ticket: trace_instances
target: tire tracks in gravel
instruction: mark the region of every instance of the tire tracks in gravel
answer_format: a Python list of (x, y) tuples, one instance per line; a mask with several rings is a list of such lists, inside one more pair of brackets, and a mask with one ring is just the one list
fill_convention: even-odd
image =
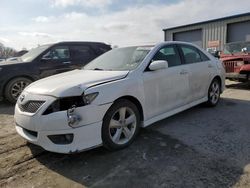
[[(181, 185), (190, 185), (186, 187), (207, 187), (204, 185), (209, 185), (209, 187), (228, 187), (233, 185), (241, 173), (240, 169), (233, 166), (230, 161), (217, 159), (202, 155), (194, 149), (189, 147), (177, 140), (153, 130), (144, 130), (134, 144), (128, 148), (117, 152), (109, 152), (101, 148), (83, 153), (67, 155), (51, 153), (31, 144), (5, 153), (0, 155), (0, 187), (28, 187), (24, 185), (39, 187), (56, 187), (64, 185), (66, 180), (71, 180), (71, 186), (78, 184), (94, 187), (118, 187), (122, 182), (123, 187), (133, 187), (134, 184), (138, 185), (157, 187), (165, 187), (170, 184), (173, 187), (184, 187)], [(178, 177), (184, 177), (181, 181)], [(133, 157), (127, 157), (133, 154)], [(163, 142), (167, 144), (159, 144)], [(2, 164), (5, 161), (6, 165)], [(134, 177), (137, 177), (135, 181)]]
[[(28, 145), (24, 139), (20, 138), (24, 144), (15, 145), (13, 142), (10, 142), (10, 147), (13, 149), (5, 150), (7, 151), (1, 153), (0, 156), (0, 187), (7, 185), (10, 179), (13, 181), (19, 177), (27, 177), (34, 172), (36, 173), (40, 171), (41, 169), (45, 169), (47, 170), (46, 166), (45, 166), (39, 162), (42, 161), (48, 161), (48, 164), (52, 165), (54, 163), (60, 162), (68, 156), (69, 155), (60, 155), (56, 154), (46, 151), (38, 146), (33, 145), (28, 143)], [(49, 160), (51, 157), (57, 160), (51, 161)]]
[(5, 182), (5, 180), (9, 178), (26, 172), (30, 167), (34, 168), (35, 167), (34, 162), (36, 160), (35, 158), (40, 156), (46, 154), (46, 151), (41, 148), (34, 146), (32, 151), (28, 146), (30, 145), (26, 140), (22, 138), (16, 133), (11, 133), (9, 134), (5, 135), (0, 138), (0, 186), (1, 188), (1, 184)]
[(15, 133), (12, 134), (1, 138), (0, 139), (0, 155), (10, 151), (15, 150), (21, 147), (24, 147), (27, 143), (27, 141), (26, 141), (17, 134)]

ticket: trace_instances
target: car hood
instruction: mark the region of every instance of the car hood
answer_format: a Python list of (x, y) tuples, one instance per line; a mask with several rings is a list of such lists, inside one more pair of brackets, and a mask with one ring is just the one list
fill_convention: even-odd
[(239, 59), (241, 59), (245, 60), (250, 59), (250, 55), (248, 54), (237, 54), (239, 55), (236, 54), (234, 55), (222, 55), (220, 59), (222, 61), (231, 61)]
[(25, 92), (44, 95), (49, 95), (57, 97), (78, 96), (82, 94), (87, 88), (97, 85), (117, 80), (121, 79), (126, 77), (129, 71), (104, 71), (84, 70), (76, 70), (72, 71), (56, 75), (39, 80), (29, 85), (25, 90)]
[(16, 64), (20, 65), (19, 64), (24, 62), (20, 61), (14, 60), (16, 61), (1, 61), (0, 63), (0, 67), (5, 66), (14, 65), (18, 65)]

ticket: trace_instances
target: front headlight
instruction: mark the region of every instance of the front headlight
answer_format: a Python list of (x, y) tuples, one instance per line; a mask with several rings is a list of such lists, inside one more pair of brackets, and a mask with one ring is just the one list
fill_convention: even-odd
[(73, 107), (77, 108), (78, 107), (85, 106), (91, 104), (98, 95), (99, 93), (97, 92), (89, 94), (80, 96), (67, 97), (61, 98), (60, 98), (55, 101), (44, 111), (43, 115), (45, 115), (60, 111), (65, 111), (72, 108)]
[(83, 100), (86, 105), (91, 104), (98, 95), (100, 93), (96, 92), (95, 93), (87, 94), (88, 95), (83, 95)]

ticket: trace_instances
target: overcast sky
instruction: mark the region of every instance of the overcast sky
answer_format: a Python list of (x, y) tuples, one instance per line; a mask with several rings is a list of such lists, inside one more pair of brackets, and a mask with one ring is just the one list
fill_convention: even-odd
[(83, 41), (99, 41), (108, 43), (114, 45), (122, 46), (138, 44), (151, 43), (162, 41), (164, 37), (162, 29), (164, 28), (206, 20), (221, 17), (248, 12), (250, 11), (250, 0), (154, 0), (61, 0), (0, 0), (0, 42), (7, 46), (20, 50), (24, 47), (28, 49), (35, 47), (39, 44), (52, 43), (51, 42), (72, 40)]

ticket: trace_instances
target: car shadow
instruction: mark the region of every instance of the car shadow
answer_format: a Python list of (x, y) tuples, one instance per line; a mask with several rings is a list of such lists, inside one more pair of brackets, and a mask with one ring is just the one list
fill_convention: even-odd
[[(201, 105), (195, 107), (156, 123), (154, 125), (142, 130), (133, 144), (129, 147), (125, 149), (113, 152), (109, 151), (102, 147), (80, 153), (67, 155), (63, 154), (58, 154), (44, 151), (42, 155), (37, 155), (36, 160), (51, 170), (75, 182), (85, 186), (98, 187), (226, 187), (231, 187), (236, 184), (244, 173), (244, 169), (250, 162), (250, 149), (248, 146), (250, 142), (246, 135), (250, 133), (246, 126), (242, 127), (242, 131), (247, 133), (243, 137), (235, 135), (234, 126), (239, 126), (238, 124), (234, 125), (238, 117), (233, 118), (233, 123), (228, 124), (226, 115), (232, 110), (236, 110), (243, 101), (231, 99), (222, 99), (219, 106), (212, 108), (207, 108)], [(29, 146), (34, 156), (39, 149), (37, 146), (30, 144)], [(179, 135), (174, 134), (174, 130), (182, 130)], [(230, 144), (236, 148), (236, 150), (229, 148)], [(225, 138), (229, 143), (221, 142)], [(236, 151), (242, 151), (238, 156)], [(214, 153), (221, 151), (218, 156)], [(193, 137), (186, 137), (189, 133)], [(184, 139), (179, 139), (181, 134)], [(238, 143), (246, 143), (245, 146)], [(191, 140), (189, 143), (185, 138)], [(232, 144), (230, 141), (230, 136), (232, 139)], [(206, 150), (212, 150), (208, 153)], [(240, 148), (237, 148), (237, 143)]]
[(14, 113), (14, 109), (15, 105), (11, 104), (6, 101), (0, 101), (0, 114), (13, 115)]
[(233, 89), (239, 89), (246, 90), (250, 90), (250, 81), (248, 82), (230, 82), (226, 84), (226, 88)]

